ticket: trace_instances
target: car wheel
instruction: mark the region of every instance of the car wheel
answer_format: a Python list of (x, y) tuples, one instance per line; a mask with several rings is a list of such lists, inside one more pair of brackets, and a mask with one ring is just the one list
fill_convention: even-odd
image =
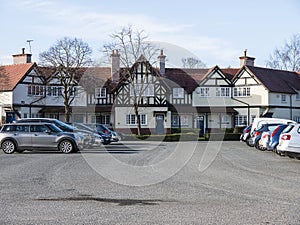
[(264, 151), (264, 148), (259, 145), (259, 141), (258, 140), (255, 144), (255, 148), (259, 150)]
[(2, 142), (1, 149), (2, 147), (3, 152), (7, 154), (11, 154), (15, 152), (17, 150), (16, 148), (16, 144), (11, 140), (4, 140), (6, 141)]
[(246, 141), (246, 143), (249, 147), (253, 147), (252, 143), (251, 145), (249, 141), (251, 140), (250, 139), (249, 137)]
[(72, 142), (68, 140), (64, 140), (60, 142), (58, 147), (61, 152), (66, 154), (71, 153), (74, 149)]

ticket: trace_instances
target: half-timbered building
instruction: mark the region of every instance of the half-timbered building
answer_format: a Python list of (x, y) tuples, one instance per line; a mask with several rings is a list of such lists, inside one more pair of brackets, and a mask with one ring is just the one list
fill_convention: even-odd
[[(165, 56), (162, 50), (158, 58), (158, 67), (152, 65), (142, 56), (129, 68), (120, 67), (120, 56), (117, 50), (111, 53), (111, 67), (95, 67), (79, 68), (75, 82), (71, 121), (86, 123), (98, 123), (105, 124), (125, 133), (137, 133), (137, 120), (140, 120), (143, 133), (170, 133), (173, 128), (200, 128), (202, 133), (211, 128), (232, 128), (238, 126), (244, 126), (250, 123), (254, 117), (269, 116), (291, 119), (300, 122), (300, 74), (295, 72), (269, 69), (254, 66), (254, 58), (247, 56), (245, 51), (244, 56), (240, 57), (241, 64), (240, 68), (222, 68), (215, 66), (210, 69), (191, 69), (165, 68)], [(65, 120), (63, 99), (61, 95), (62, 87), (59, 80), (56, 68), (41, 67), (31, 61), (31, 54), (25, 54), (24, 49), (21, 54), (13, 55), (14, 65), (0, 66), (0, 102), (2, 123), (18, 118), (31, 117), (50, 117)]]

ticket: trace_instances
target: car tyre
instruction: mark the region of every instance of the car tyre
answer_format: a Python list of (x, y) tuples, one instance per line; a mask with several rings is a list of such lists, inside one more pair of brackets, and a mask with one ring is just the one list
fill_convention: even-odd
[(250, 144), (249, 140), (250, 142), (250, 138), (249, 137), (246, 141), (246, 144), (250, 147), (255, 147), (251, 144)]
[(66, 154), (70, 153), (74, 151), (74, 147), (72, 142), (68, 140), (64, 140), (60, 142), (58, 146), (60, 152), (61, 150), (61, 152)]
[(9, 154), (10, 154), (14, 153), (17, 149), (16, 144), (11, 140), (4, 140), (6, 141), (2, 142), (1, 147), (4, 153)]

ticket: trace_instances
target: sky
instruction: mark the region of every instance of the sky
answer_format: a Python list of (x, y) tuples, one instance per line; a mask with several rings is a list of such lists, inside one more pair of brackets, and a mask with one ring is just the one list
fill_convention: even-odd
[(247, 49), (247, 55), (256, 58), (255, 65), (265, 67), (270, 55), (275, 49), (280, 47), (295, 34), (300, 34), (300, 0), (250, 0), (246, 1), (236, 0), (189, 0), (182, 1), (173, 0), (129, 1), (113, 0), (109, 1), (93, 0), (0, 0), (0, 18), (1, 24), (0, 47), (0, 65), (12, 64), (12, 54), (21, 54), (21, 49), (25, 47), (27, 53), (32, 53), (33, 61), (39, 62), (39, 54), (47, 50), (63, 37), (79, 38), (88, 43), (93, 50), (93, 58), (97, 60), (103, 56), (103, 45), (112, 41), (110, 35), (129, 25), (138, 30), (143, 30), (148, 36), (148, 40), (154, 43), (159, 43), (167, 58), (167, 67), (182, 67), (181, 59), (185, 57), (194, 57), (200, 59), (209, 67), (217, 65), (222, 68), (239, 68), (239, 57), (243, 55), (244, 50)]

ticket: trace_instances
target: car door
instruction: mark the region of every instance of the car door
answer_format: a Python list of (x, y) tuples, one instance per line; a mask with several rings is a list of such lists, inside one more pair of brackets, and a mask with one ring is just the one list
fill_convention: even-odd
[(48, 132), (49, 130), (48, 126), (45, 124), (32, 124), (30, 130), (31, 128), (32, 138), (32, 147), (35, 148), (41, 148), (45, 149), (56, 148), (56, 140), (57, 136), (56, 133), (52, 132)]
[(31, 148), (32, 144), (32, 134), (31, 134), (29, 129), (29, 125), (20, 125), (16, 124), (12, 126), (13, 128), (13, 136), (16, 141), (17, 141), (19, 149), (20, 148)]

